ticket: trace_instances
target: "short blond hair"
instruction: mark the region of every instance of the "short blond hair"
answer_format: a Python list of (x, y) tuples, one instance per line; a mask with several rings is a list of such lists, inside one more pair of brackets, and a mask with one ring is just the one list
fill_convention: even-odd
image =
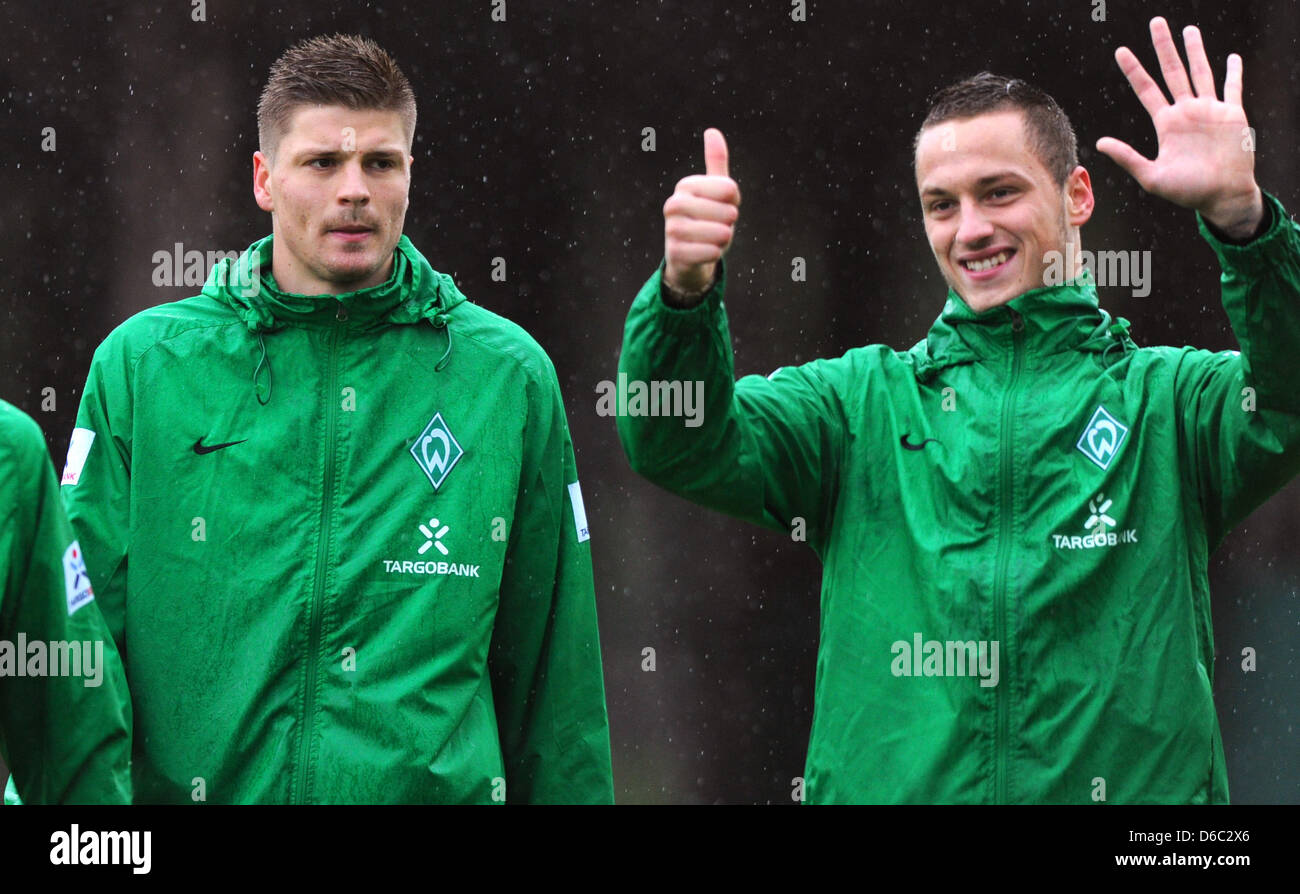
[(260, 150), (271, 159), (296, 110), (303, 105), (340, 105), (353, 110), (397, 111), (401, 117), (409, 151), (413, 141), (417, 113), (415, 97), (409, 82), (390, 55), (371, 40), (360, 36), (337, 34), (306, 39), (294, 45), (274, 62), (258, 103), (258, 129)]

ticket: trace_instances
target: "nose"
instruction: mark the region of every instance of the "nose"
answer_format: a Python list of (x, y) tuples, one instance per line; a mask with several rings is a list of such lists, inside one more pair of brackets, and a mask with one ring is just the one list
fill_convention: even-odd
[(961, 203), (959, 227), (955, 238), (960, 244), (972, 245), (991, 238), (995, 231), (993, 225), (983, 214), (975, 202), (963, 199)]
[(369, 200), (369, 194), (359, 154), (353, 154), (344, 162), (339, 183), (338, 199), (342, 202), (364, 204)]

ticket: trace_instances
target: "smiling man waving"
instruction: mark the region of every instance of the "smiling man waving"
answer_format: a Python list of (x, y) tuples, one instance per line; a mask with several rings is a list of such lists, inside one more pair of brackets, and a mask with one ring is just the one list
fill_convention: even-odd
[(275, 62), (258, 109), (260, 145), (253, 170), (256, 201), (272, 218), (272, 234), (214, 268), (201, 295), (145, 311), (120, 325), (95, 352), (64, 477), (65, 499), (127, 672), (135, 707), (135, 793), (138, 802), (611, 802), (612, 779), (588, 535), (571, 443), (555, 371), (545, 353), (522, 329), (472, 303), (403, 236), (417, 107), (409, 84), (387, 53), (366, 39), (338, 36), (304, 41)]
[(723, 296), (722, 256), (731, 241), (740, 201), (720, 132), (705, 131), (706, 174), (684, 178), (665, 206), (665, 262), (636, 297), (627, 322), (619, 373), (640, 380), (705, 380), (706, 406), (698, 429), (643, 415), (618, 418), (630, 464), (654, 482), (702, 504), (778, 530), (802, 529), (824, 563), (815, 704), (804, 791), (808, 802), (1226, 802), (1227, 778), (1211, 686), (1213, 654), (1206, 560), (1228, 530), (1300, 470), (1300, 228), (1255, 183), (1253, 150), (1241, 102), (1242, 60), (1231, 55), (1221, 101), (1196, 28), (1185, 31), (1191, 84), (1163, 18), (1150, 27), (1172, 103), (1125, 48), (1116, 59), (1154, 122), (1160, 154), (1150, 161), (1111, 137), (1097, 144), (1151, 193), (1191, 210), (1222, 268), (1222, 300), (1242, 352), (1135, 346), (1123, 322), (1101, 310), (1091, 273), (1058, 279), (1082, 257), (1081, 232), (1095, 201), (1068, 119), (1050, 97), (1021, 81), (981, 74), (939, 92), (916, 139), (915, 168), (927, 238), (949, 288), (945, 306), (924, 340), (905, 352), (874, 344), (763, 377), (734, 378)]

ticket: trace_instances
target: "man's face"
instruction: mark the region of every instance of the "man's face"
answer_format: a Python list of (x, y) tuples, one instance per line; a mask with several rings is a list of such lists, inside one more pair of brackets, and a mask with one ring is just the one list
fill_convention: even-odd
[(394, 249), (401, 235), (408, 202), (411, 162), (401, 118), (397, 111), (351, 110), (339, 105), (298, 107), (292, 116), (271, 161), (260, 152), (254, 153), (254, 191), (260, 208), (273, 213), (273, 274), (283, 290), (302, 294), (336, 294), (381, 284), (391, 273)]
[(1032, 289), (1048, 285), (1045, 272), (1052, 260), (1047, 252), (1065, 253), (1067, 240), (1076, 252), (1080, 249), (1078, 229), (1091, 215), (1093, 200), (1088, 172), (1079, 165), (1068, 177), (1064, 188), (1058, 186), (1026, 140), (1024, 116), (1020, 110), (1006, 110), (964, 119), (950, 120), (924, 130), (917, 148), (916, 171), (927, 237), (946, 283), (976, 312), (996, 307)]

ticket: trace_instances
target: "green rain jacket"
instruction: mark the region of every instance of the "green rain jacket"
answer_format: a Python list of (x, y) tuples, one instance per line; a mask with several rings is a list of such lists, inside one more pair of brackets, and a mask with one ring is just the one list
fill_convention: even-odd
[(1300, 229), (1270, 195), (1271, 225), (1243, 247), (1224, 243), (1197, 221), (1222, 266), (1222, 301), (1242, 351), (1135, 346), (1126, 325), (1101, 310), (1090, 274), (1064, 286), (1035, 289), (978, 315), (953, 292), (925, 339), (906, 352), (872, 344), (829, 359), (735, 381), (721, 282), (694, 309), (672, 309), (660, 299), (660, 272), (652, 276), (631, 306), (619, 369), (629, 382), (704, 381), (703, 424), (628, 412), (616, 420), (630, 464), (640, 475), (690, 500), (764, 526), (805, 536), (824, 564), (814, 710), (805, 777), (807, 803), (1227, 802), (1227, 775), (1212, 691), (1213, 655), (1207, 559), (1231, 528), (1300, 470)]
[(135, 707), (134, 781), (137, 802), (613, 802), (610, 754), (587, 527), (558, 380), (548, 356), (522, 328), (471, 303), (402, 236), (388, 282), (334, 297), (282, 293), (270, 278), (272, 236), (214, 267), (200, 296), (143, 311), (115, 329), (94, 354), (76, 425), (88, 452), (62, 490), (111, 628), (123, 655)]
[(12, 770), (7, 803), (50, 804), (130, 804), (131, 706), (120, 658), (96, 602), (81, 549), (68, 523), (43, 435), (33, 419), (0, 400), (0, 754)]

